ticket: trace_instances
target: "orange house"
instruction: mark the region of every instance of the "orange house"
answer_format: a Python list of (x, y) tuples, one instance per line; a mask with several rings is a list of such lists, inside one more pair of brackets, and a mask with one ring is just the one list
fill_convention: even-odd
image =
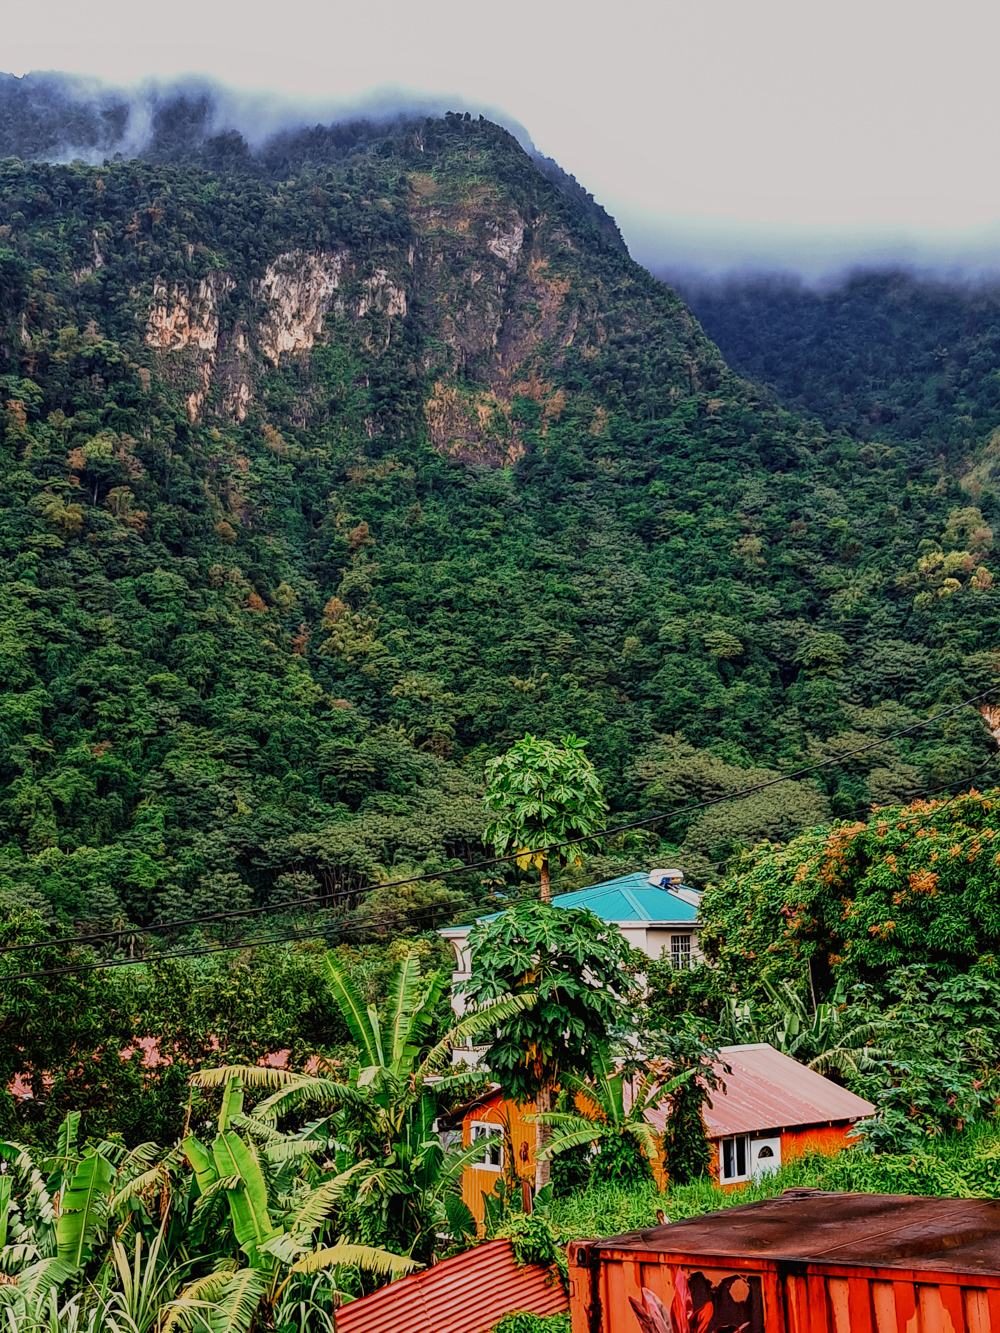
[[(710, 1171), (713, 1178), (724, 1187), (733, 1187), (777, 1170), (783, 1163), (815, 1150), (832, 1156), (847, 1145), (857, 1121), (874, 1113), (875, 1106), (766, 1044), (721, 1047), (719, 1072), (726, 1088), (713, 1093), (703, 1115), (714, 1151)], [(534, 1112), (534, 1104), (516, 1105), (495, 1088), (455, 1111), (446, 1123), (456, 1126), (461, 1121), (463, 1149), (482, 1142), (482, 1158), (464, 1170), (461, 1195), (479, 1223), (484, 1217), (483, 1192), (491, 1193), (501, 1175), (513, 1176), (530, 1187), (535, 1175), (535, 1125), (524, 1118)], [(661, 1134), (666, 1126), (666, 1109), (649, 1113), (648, 1121)], [(662, 1190), (667, 1180), (661, 1160), (652, 1164), (658, 1184)]]

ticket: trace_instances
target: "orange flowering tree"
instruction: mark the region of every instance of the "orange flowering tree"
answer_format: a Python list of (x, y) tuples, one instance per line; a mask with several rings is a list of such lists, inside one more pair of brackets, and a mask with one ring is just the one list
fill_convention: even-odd
[(763, 844), (743, 856), (724, 882), (707, 890), (703, 903), (704, 946), (742, 993), (757, 987), (763, 1000), (763, 980), (790, 980), (821, 1000), (837, 979), (878, 982), (901, 967), (922, 963), (963, 971), (975, 962), (990, 971), (1000, 950), (1000, 788), (983, 793), (973, 790), (957, 797), (875, 809), (867, 822), (839, 823), (813, 829), (783, 845)]

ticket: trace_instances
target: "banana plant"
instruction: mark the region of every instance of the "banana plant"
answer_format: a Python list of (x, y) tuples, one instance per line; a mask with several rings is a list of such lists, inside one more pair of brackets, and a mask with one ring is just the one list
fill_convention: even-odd
[[(80, 1113), (69, 1113), (61, 1128), (55, 1154), (38, 1167), (24, 1145), (0, 1141), (0, 1156), (13, 1170), (2, 1193), (4, 1241), (15, 1242), (0, 1249), (0, 1267), (32, 1258), (43, 1259), (57, 1257), (69, 1271), (79, 1270), (92, 1258), (97, 1241), (107, 1228), (117, 1174), (144, 1160), (144, 1152), (153, 1150), (150, 1144), (130, 1154), (116, 1144), (104, 1143), (80, 1149), (77, 1143)], [(11, 1208), (11, 1187), (16, 1180), (22, 1187), (21, 1200), (17, 1210)]]
[[(226, 1067), (197, 1073), (191, 1081), (202, 1089), (221, 1088), (222, 1096), (216, 1134), (209, 1147), (191, 1134), (181, 1144), (200, 1193), (196, 1211), (225, 1198), (233, 1242), (211, 1272), (190, 1282), (171, 1303), (168, 1327), (195, 1328), (200, 1323), (244, 1333), (257, 1322), (269, 1327), (273, 1311), (296, 1282), (322, 1271), (352, 1266), (382, 1276), (399, 1276), (420, 1267), (414, 1260), (373, 1247), (322, 1243), (333, 1210), (368, 1162), (354, 1162), (348, 1169), (311, 1186), (301, 1169), (290, 1175), (289, 1167), (326, 1148), (323, 1136), (282, 1135), (256, 1111), (243, 1114), (246, 1091), (295, 1085), (301, 1077), (282, 1070), (254, 1067)], [(357, 1093), (341, 1084), (327, 1095), (348, 1100)], [(279, 1184), (291, 1185), (292, 1193), (282, 1193)]]
[(287, 1082), (257, 1109), (257, 1115), (273, 1117), (312, 1103), (358, 1110), (368, 1119), (377, 1139), (395, 1141), (401, 1136), (415, 1106), (425, 1097), (441, 1105), (463, 1090), (485, 1081), (479, 1071), (446, 1074), (453, 1048), (468, 1043), (503, 1020), (531, 1006), (536, 999), (530, 992), (494, 1002), (464, 1016), (434, 1041), (430, 1039), (449, 980), (441, 970), (422, 978), (419, 953), (413, 948), (402, 959), (393, 976), (385, 1015), (381, 1018), (374, 1007), (365, 1005), (346, 970), (329, 955), (326, 960), (328, 982), (334, 999), (349, 1030), (359, 1056), (345, 1083), (305, 1076)]
[(889, 1020), (855, 1019), (848, 1004), (844, 983), (840, 982), (828, 1001), (819, 1002), (811, 1013), (794, 988), (786, 980), (774, 985), (764, 977), (763, 984), (774, 1008), (771, 1023), (761, 1023), (750, 1002), (730, 999), (724, 1021), (736, 1042), (765, 1041), (824, 1075), (834, 1073), (846, 1078), (866, 1071), (885, 1055), (884, 1043), (891, 1035), (892, 1025)]
[(659, 1154), (659, 1136), (646, 1115), (668, 1102), (675, 1091), (698, 1072), (694, 1066), (671, 1077), (665, 1061), (649, 1060), (636, 1074), (613, 1061), (606, 1049), (600, 1048), (595, 1056), (595, 1076), (586, 1080), (567, 1073), (561, 1077), (562, 1109), (525, 1116), (527, 1120), (548, 1125), (555, 1131), (542, 1155), (549, 1158), (576, 1146), (594, 1145), (598, 1155), (612, 1149), (624, 1140), (631, 1140), (647, 1162), (654, 1162)]
[(426, 1263), (432, 1256), (438, 1230), (451, 1228), (457, 1212), (452, 1202), (450, 1223), (445, 1198), (459, 1193), (462, 1168), (477, 1156), (477, 1148), (446, 1155), (434, 1126), (441, 1109), (485, 1081), (482, 1072), (449, 1072), (452, 1049), (469, 1042), (535, 1002), (531, 993), (499, 1000), (461, 1018), (435, 1039), (434, 1030), (448, 982), (441, 970), (422, 977), (418, 951), (410, 950), (395, 969), (384, 1014), (365, 1004), (345, 969), (328, 956), (326, 965), (330, 990), (357, 1048), (357, 1061), (348, 1071), (346, 1081), (307, 1076), (287, 1080), (255, 1108), (255, 1119), (269, 1123), (305, 1108), (328, 1110), (336, 1146), (335, 1160), (340, 1171), (360, 1158), (368, 1164), (351, 1179), (350, 1194), (355, 1205), (346, 1209), (348, 1229), (352, 1239), (396, 1251)]

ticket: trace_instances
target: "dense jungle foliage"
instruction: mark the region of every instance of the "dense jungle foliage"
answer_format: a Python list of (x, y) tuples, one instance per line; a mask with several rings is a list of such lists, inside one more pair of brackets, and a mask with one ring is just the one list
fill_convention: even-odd
[(974, 498), (984, 480), (993, 479), (989, 468), (974, 469), (976, 446), (996, 427), (1000, 393), (1000, 289), (995, 282), (946, 281), (901, 269), (862, 270), (816, 288), (788, 275), (737, 276), (716, 282), (680, 280), (679, 289), (732, 368), (775, 391), (783, 405), (822, 420), (829, 430), (844, 429), (857, 439), (908, 444), (913, 468), (928, 468), (941, 452), (952, 461), (965, 454), (964, 490)]
[[(775, 1181), (757, 1182), (742, 1197), (804, 1182), (821, 1187), (996, 1194), (995, 1108), (1000, 1104), (1000, 919), (992, 769), (1000, 712), (960, 701), (996, 689), (999, 418), (992, 299), (899, 276), (856, 278), (839, 294), (752, 285), (728, 310), (692, 292), (734, 371), (677, 296), (624, 254), (615, 226), (572, 179), (534, 159), (504, 129), (462, 116), (291, 132), (251, 149), (236, 133), (210, 137), (210, 110), (191, 103), (163, 108), (142, 160), (52, 164), (46, 106), (0, 85), (0, 1214), (38, 1281), (0, 1285), (0, 1303), (24, 1326), (69, 1315), (144, 1326), (130, 1304), (142, 1273), (149, 1320), (169, 1299), (201, 1299), (234, 1327), (308, 1327), (348, 1294), (474, 1238), (456, 1187), (461, 1161), (433, 1132), (437, 1115), (482, 1085), (482, 1072), (454, 1071), (451, 1048), (491, 1033), (496, 1046), (551, 1019), (551, 995), (576, 975), (596, 976), (594, 938), (618, 949), (624, 987), (590, 1028), (576, 1016), (579, 1051), (530, 1085), (506, 1084), (534, 1097), (560, 1076), (598, 1077), (616, 1108), (615, 1052), (704, 1071), (725, 1043), (765, 1040), (871, 1098), (880, 1113), (837, 1161), (787, 1165)], [(433, 928), (535, 892), (531, 872), (484, 858), (486, 762), (521, 744), (538, 754), (552, 741), (586, 748), (596, 801), (612, 823), (710, 802), (800, 768), (822, 766), (750, 796), (605, 840), (554, 876), (556, 890), (649, 864), (678, 862), (703, 898), (704, 946), (715, 967), (680, 971), (630, 955), (594, 917), (557, 923), (579, 938), (552, 978), (537, 964), (531, 934), (547, 914), (509, 912), (492, 933), (520, 930), (515, 1000), (499, 973), (504, 959), (480, 957), (491, 995), (512, 1008), (455, 1022), (448, 1003), (449, 954)], [(527, 1244), (651, 1223), (661, 1197), (622, 1157), (635, 1124), (606, 1115), (605, 1150), (567, 1164), (578, 1174), (526, 1220), (519, 1185), (488, 1217)], [(703, 1176), (705, 1085), (677, 1083), (667, 1206), (677, 1217), (723, 1201)], [(77, 143), (122, 142), (126, 124), (110, 102)], [(193, 956), (60, 973), (61, 965), (129, 964), (156, 944)], [(774, 328), (775, 361), (753, 339)]]
[[(771, 406), (728, 369), (677, 298), (598, 234), (572, 198), (546, 180), (505, 130), (456, 116), (361, 140), (280, 180), (239, 168), (115, 161), (99, 167), (6, 161), (0, 171), (4, 421), (2, 495), (4, 675), (0, 876), (8, 899), (93, 923), (132, 923), (331, 893), (412, 868), (431, 873), (478, 853), (482, 763), (527, 730), (584, 737), (617, 817), (685, 804), (878, 738), (992, 684), (998, 601), (991, 574), (995, 499), (987, 478), (975, 498), (962, 486), (969, 463), (988, 469), (992, 419), (924, 467), (917, 443), (828, 435)], [(662, 829), (697, 873), (739, 845), (964, 778), (988, 755), (992, 740), (972, 710), (798, 784)], [(413, 885), (389, 910), (431, 924), (483, 893), (476, 876)], [(642, 842), (608, 849), (630, 863), (647, 856)]]

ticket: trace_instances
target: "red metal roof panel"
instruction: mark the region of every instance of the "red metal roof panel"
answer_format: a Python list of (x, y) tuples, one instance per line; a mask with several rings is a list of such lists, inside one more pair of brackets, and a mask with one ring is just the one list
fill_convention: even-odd
[(568, 1300), (562, 1287), (546, 1270), (534, 1265), (518, 1268), (508, 1241), (493, 1241), (437, 1264), (424, 1272), (397, 1281), (375, 1293), (343, 1307), (337, 1314), (337, 1333), (433, 1333), (486, 1333), (504, 1314), (518, 1309), (542, 1315), (568, 1310)]
[[(875, 1106), (767, 1044), (723, 1047), (720, 1052), (722, 1061), (733, 1072), (725, 1073), (717, 1066), (725, 1085), (725, 1094), (721, 1090), (711, 1093), (711, 1106), (706, 1105), (703, 1113), (710, 1138), (837, 1121), (849, 1121), (873, 1114)], [(666, 1112), (662, 1110), (647, 1117), (655, 1128), (662, 1131)]]

